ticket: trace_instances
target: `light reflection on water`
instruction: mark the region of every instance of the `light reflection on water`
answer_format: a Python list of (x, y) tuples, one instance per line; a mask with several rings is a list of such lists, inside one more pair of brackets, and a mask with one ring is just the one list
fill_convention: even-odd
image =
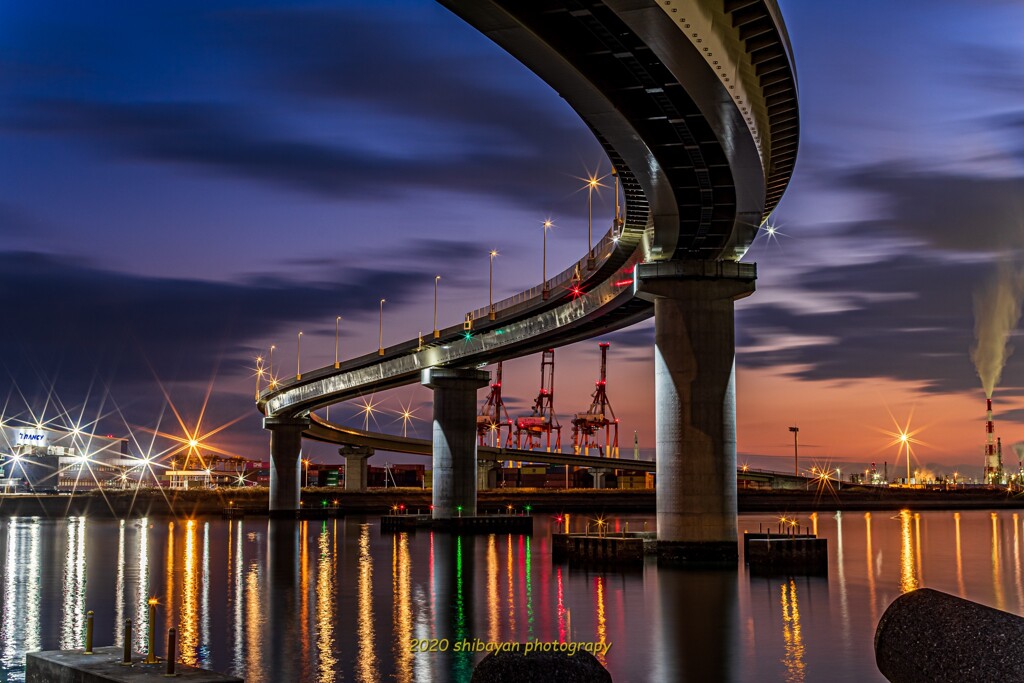
[[(123, 618), (132, 617), (136, 650), (141, 650), (146, 628), (146, 600), (153, 591), (159, 599), (158, 632), (172, 625), (180, 630), (182, 658), (244, 676), (247, 681), (465, 681), (483, 653), (413, 653), (409, 639), (507, 641), (542, 640), (611, 643), (605, 660), (616, 681), (709, 680), (881, 680), (873, 664), (872, 634), (881, 612), (902, 592), (923, 585), (1019, 612), (1024, 608), (1020, 515), (1010, 512), (902, 512), (845, 515), (823, 514), (798, 520), (830, 540), (829, 578), (751, 576), (748, 571), (700, 572), (646, 566), (622, 571), (551, 564), (549, 532), (565, 523), (539, 517), (535, 536), (491, 535), (464, 537), (427, 533), (382, 534), (373, 517), (297, 523), (265, 520), (127, 520), (9, 518), (0, 523), (0, 681), (23, 679), (23, 652), (81, 644), (86, 609), (95, 610), (98, 646), (121, 638)], [(741, 528), (773, 523), (774, 516), (745, 516)], [(610, 523), (642, 529), (644, 517), (623, 517)], [(577, 515), (581, 531), (587, 516)]]

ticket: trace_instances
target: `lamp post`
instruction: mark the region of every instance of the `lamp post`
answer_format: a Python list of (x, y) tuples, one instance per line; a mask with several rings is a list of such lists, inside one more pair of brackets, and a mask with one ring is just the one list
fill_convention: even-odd
[(434, 279), (434, 301), (433, 324), (433, 338), (438, 339), (440, 336), (437, 320), (438, 312), (438, 284), (441, 277), (440, 275), (436, 275)]
[(497, 250), (493, 249), (489, 252), (489, 320), (495, 320), (496, 315), (493, 303), (493, 263), (494, 259), (498, 254)]
[(276, 346), (272, 344), (269, 351), (269, 361), (270, 383), (271, 388), (276, 387), (276, 382), (273, 370), (273, 353)]
[(340, 325), (341, 316), (336, 316), (336, 326), (335, 355), (334, 366), (336, 369), (340, 367), (339, 356)]
[(794, 434), (794, 452), (795, 476), (799, 477), (798, 458), (798, 438), (799, 428), (795, 426), (789, 427), (789, 431)]
[(549, 288), (546, 273), (546, 238), (548, 230), (554, 227), (552, 220), (549, 218), (542, 223), (543, 231), (542, 267), (542, 277), (543, 281), (542, 290), (542, 298), (546, 300), (549, 296)]
[(624, 222), (621, 217), (621, 210), (619, 193), (621, 183), (617, 171), (613, 165), (611, 173), (614, 178), (615, 182), (615, 229), (613, 232), (613, 238), (618, 239), (620, 233)]
[(593, 270), (595, 266), (595, 260), (593, 255), (592, 238), (592, 198), (593, 192), (599, 185), (599, 180), (595, 175), (588, 178), (587, 186), (588, 192), (588, 243), (587, 270)]
[(296, 378), (297, 380), (301, 379), (301, 367), (300, 363), (301, 359), (301, 340), (303, 333), (299, 330), (297, 341), (297, 371)]
[(379, 341), (378, 356), (384, 356), (383, 337), (383, 304), (387, 301), (383, 297), (380, 301), (380, 314), (379, 337)]
[(263, 364), (263, 360), (262, 356), (257, 356), (256, 361), (256, 378), (255, 399), (258, 403), (259, 397), (260, 381), (264, 374)]

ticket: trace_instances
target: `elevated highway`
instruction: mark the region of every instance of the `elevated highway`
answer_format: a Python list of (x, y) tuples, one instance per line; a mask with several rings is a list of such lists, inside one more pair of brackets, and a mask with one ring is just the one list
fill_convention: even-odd
[[(438, 407), (450, 395), (471, 396), (471, 383), (481, 381), (474, 368), (600, 335), (654, 316), (659, 539), (677, 545), (678, 554), (734, 554), (735, 524), (735, 413), (733, 301), (754, 292), (755, 266), (738, 262), (782, 196), (795, 165), (799, 128), (795, 69), (788, 37), (775, 0), (438, 0), (533, 70), (577, 111), (605, 149), (622, 182), (625, 204), (623, 225), (614, 225), (590, 252), (559, 275), (506, 300), (466, 314), (470, 330), (454, 325), (424, 345), (419, 338), (281, 382), (260, 392), (258, 404), (271, 435), (272, 509), (289, 510), (298, 506), (296, 463), (303, 436), (340, 444), (353, 443), (354, 434), (309, 418), (313, 410), (367, 393), (421, 381), (435, 389), (434, 459), (455, 437), (438, 430)], [(429, 373), (443, 368), (452, 391), (430, 384)], [(459, 398), (444, 415), (462, 414), (469, 398)], [(462, 384), (454, 379), (461, 368), (467, 373)]]

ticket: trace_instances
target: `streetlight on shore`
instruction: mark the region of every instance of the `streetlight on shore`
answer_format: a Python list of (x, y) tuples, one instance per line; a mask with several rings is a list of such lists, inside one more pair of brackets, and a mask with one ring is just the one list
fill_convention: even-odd
[(542, 267), (542, 278), (543, 282), (542, 289), (542, 298), (547, 299), (549, 295), (549, 289), (546, 274), (546, 239), (548, 230), (554, 227), (553, 221), (549, 218), (542, 223), (543, 231)]
[(380, 314), (379, 337), (379, 341), (378, 356), (384, 356), (383, 338), (383, 306), (387, 299), (381, 298), (380, 301)]
[(434, 300), (433, 323), (433, 338), (438, 339), (440, 336), (437, 320), (438, 314), (438, 284), (441, 277), (440, 275), (436, 275), (434, 279)]
[(794, 434), (794, 452), (795, 476), (799, 477), (798, 456), (798, 438), (799, 428), (795, 426), (789, 427), (789, 431)]
[(297, 371), (296, 378), (297, 380), (301, 379), (301, 339), (303, 334), (302, 331), (299, 331), (297, 341)]
[(493, 262), (495, 257), (499, 255), (497, 249), (492, 249), (489, 253), (489, 320), (495, 320), (496, 315), (493, 303)]
[(340, 324), (341, 316), (336, 316), (336, 335), (334, 368), (340, 368), (339, 355)]

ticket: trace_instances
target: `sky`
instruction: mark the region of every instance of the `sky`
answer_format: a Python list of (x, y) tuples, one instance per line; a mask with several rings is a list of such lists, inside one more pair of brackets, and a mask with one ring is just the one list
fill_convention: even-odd
[[(276, 344), (274, 365), (292, 372), (301, 329), (303, 369), (333, 362), (335, 317), (341, 315), (341, 356), (361, 355), (377, 347), (379, 299), (384, 298), (385, 346), (432, 329), (434, 275), (440, 274), (439, 318), (445, 327), (486, 302), (489, 251), (495, 248), (495, 299), (535, 286), (541, 279), (541, 221), (550, 216), (557, 226), (547, 241), (549, 274), (564, 269), (586, 249), (586, 197), (578, 177), (610, 167), (586, 126), (557, 94), (509, 55), (439, 5), (428, 0), (345, 2), (182, 0), (75, 2), (44, 0), (0, 5), (0, 380), (5, 420), (77, 420), (104, 433), (137, 434), (143, 448), (154, 430), (181, 433), (171, 404), (187, 428), (204, 432), (229, 424), (209, 441), (232, 453), (265, 460), (268, 441), (253, 403), (255, 357)], [(800, 426), (801, 457), (811, 462), (896, 464), (895, 426), (917, 429), (916, 466), (980, 471), (985, 397), (971, 359), (975, 296), (997, 272), (1021, 273), (1024, 220), (1024, 3), (1007, 0), (866, 0), (856, 3), (779, 0), (795, 52), (800, 91), (801, 139), (796, 172), (773, 220), (782, 235), (758, 238), (744, 260), (759, 263), (757, 293), (736, 305), (739, 462), (785, 470), (792, 465), (791, 426)], [(653, 453), (653, 335), (651, 322), (611, 335), (608, 393), (621, 424), (623, 449), (631, 450), (634, 430), (645, 456)], [(588, 407), (600, 356), (595, 339), (556, 351), (556, 405), (568, 443), (571, 415)], [(1024, 440), (1024, 353), (1011, 354), (995, 394), (997, 432), (1007, 445)], [(415, 434), (428, 436), (430, 391), (414, 385), (380, 395), (379, 428), (398, 432), (395, 410), (416, 406)], [(505, 363), (504, 390), (511, 414), (527, 411), (539, 387), (539, 356)], [(611, 221), (612, 196), (595, 198), (595, 230)], [(362, 425), (356, 406), (332, 408), (332, 418)], [(314, 460), (337, 461), (332, 447), (309, 444)]]

